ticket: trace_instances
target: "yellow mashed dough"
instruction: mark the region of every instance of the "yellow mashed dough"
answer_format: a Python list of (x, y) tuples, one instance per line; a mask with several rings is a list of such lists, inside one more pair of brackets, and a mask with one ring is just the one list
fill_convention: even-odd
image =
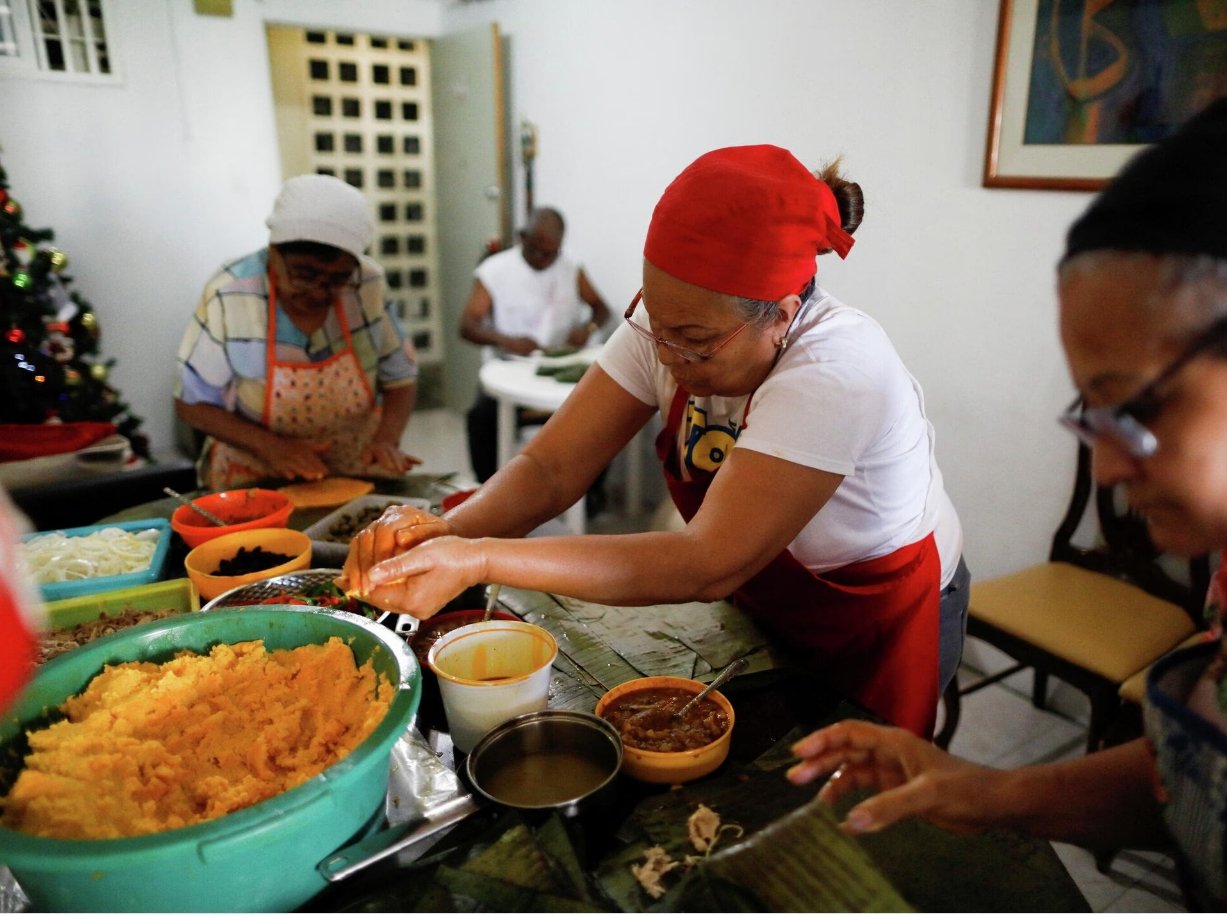
[(132, 662), (106, 667), (83, 692), (60, 706), (68, 718), (29, 734), (31, 754), (3, 805), (3, 825), (23, 833), (69, 839), (98, 839), (141, 835), (192, 825), (250, 806), (302, 783), (349, 753), (373, 731), (386, 713), (395, 689), (367, 663), (358, 669), (351, 650), (335, 635), (326, 644), (268, 651), (261, 640), (214, 647), (208, 656), (185, 652), (167, 663)]

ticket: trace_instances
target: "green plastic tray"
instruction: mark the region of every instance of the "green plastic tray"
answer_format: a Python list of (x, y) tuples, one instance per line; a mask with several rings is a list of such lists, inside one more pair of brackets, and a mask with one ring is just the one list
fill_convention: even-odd
[(97, 619), (105, 612), (110, 617), (128, 610), (144, 610), (173, 609), (178, 612), (192, 612), (200, 609), (199, 598), (188, 579), (181, 578), (107, 592), (54, 601), (47, 604), (48, 622), (52, 629), (65, 629)]

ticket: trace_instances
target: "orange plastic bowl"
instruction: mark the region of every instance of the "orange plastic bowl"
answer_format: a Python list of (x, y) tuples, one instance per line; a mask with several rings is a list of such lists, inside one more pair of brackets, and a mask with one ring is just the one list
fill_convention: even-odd
[(213, 493), (192, 499), (192, 503), (228, 522), (226, 526), (216, 525), (187, 505), (181, 505), (172, 514), (171, 527), (192, 548), (217, 537), (238, 531), (265, 528), (285, 528), (294, 506), (287, 496), (279, 491), (259, 488), (246, 488)]
[[(725, 712), (728, 718), (728, 728), (714, 741), (701, 747), (675, 752), (650, 751), (634, 747), (624, 741), (622, 771), (631, 777), (641, 781), (660, 784), (681, 784), (699, 778), (716, 770), (728, 758), (735, 719), (732, 703), (717, 689), (706, 697), (717, 703)], [(651, 688), (678, 688), (697, 694), (707, 685), (695, 680), (666, 676), (656, 676), (635, 679), (621, 684), (604, 694), (595, 706), (595, 715), (604, 718), (603, 713), (615, 699), (628, 693)]]
[[(209, 540), (189, 552), (184, 563), (187, 574), (202, 599), (210, 600), (236, 587), (308, 568), (312, 558), (312, 544), (310, 538), (298, 531), (286, 528), (242, 530)], [(237, 575), (220, 575), (216, 573), (222, 561), (232, 558), (244, 547), (249, 551), (258, 548), (268, 552), (292, 556), (289, 560), (266, 569)]]

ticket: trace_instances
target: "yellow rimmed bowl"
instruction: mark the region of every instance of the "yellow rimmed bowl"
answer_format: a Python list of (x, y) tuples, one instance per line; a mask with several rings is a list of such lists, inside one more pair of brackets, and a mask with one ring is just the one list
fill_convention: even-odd
[[(714, 690), (706, 697), (723, 710), (728, 720), (727, 726), (720, 736), (711, 742), (695, 748), (669, 752), (642, 749), (628, 742), (626, 733), (621, 734), (623, 745), (622, 771), (631, 777), (644, 782), (663, 784), (682, 784), (709, 774), (719, 768), (728, 757), (735, 720), (734, 710), (730, 701), (719, 690)], [(671, 688), (697, 694), (707, 685), (697, 680), (667, 676), (655, 676), (630, 680), (606, 692), (597, 703), (594, 711), (597, 716), (604, 718), (611, 705), (631, 693), (650, 689)]]

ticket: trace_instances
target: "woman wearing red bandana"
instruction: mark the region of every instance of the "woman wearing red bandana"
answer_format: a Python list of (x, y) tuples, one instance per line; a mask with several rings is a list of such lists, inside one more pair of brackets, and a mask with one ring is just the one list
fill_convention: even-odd
[[(670, 184), (655, 208), (645, 244), (642, 286), (594, 367), (538, 436), (472, 498), (446, 516), (451, 534), (415, 546), (411, 512), (391, 512), (355, 539), (345, 570), (349, 584), (387, 608), (426, 618), (461, 590), (478, 582), (496, 582), (620, 606), (730, 598), (847, 694), (887, 720), (930, 737), (941, 690), (956, 669), (962, 647), (967, 596), (961, 527), (933, 457), (934, 432), (924, 414), (922, 393), (878, 324), (816, 285), (817, 255), (848, 252), (863, 209), (860, 189), (829, 168), (818, 178), (787, 151), (770, 145), (718, 149), (697, 159)], [(658, 411), (665, 421), (656, 446), (670, 494), (687, 524), (684, 530), (616, 536), (516, 539), (576, 501), (597, 474)], [(445, 526), (421, 526), (432, 535)]]

